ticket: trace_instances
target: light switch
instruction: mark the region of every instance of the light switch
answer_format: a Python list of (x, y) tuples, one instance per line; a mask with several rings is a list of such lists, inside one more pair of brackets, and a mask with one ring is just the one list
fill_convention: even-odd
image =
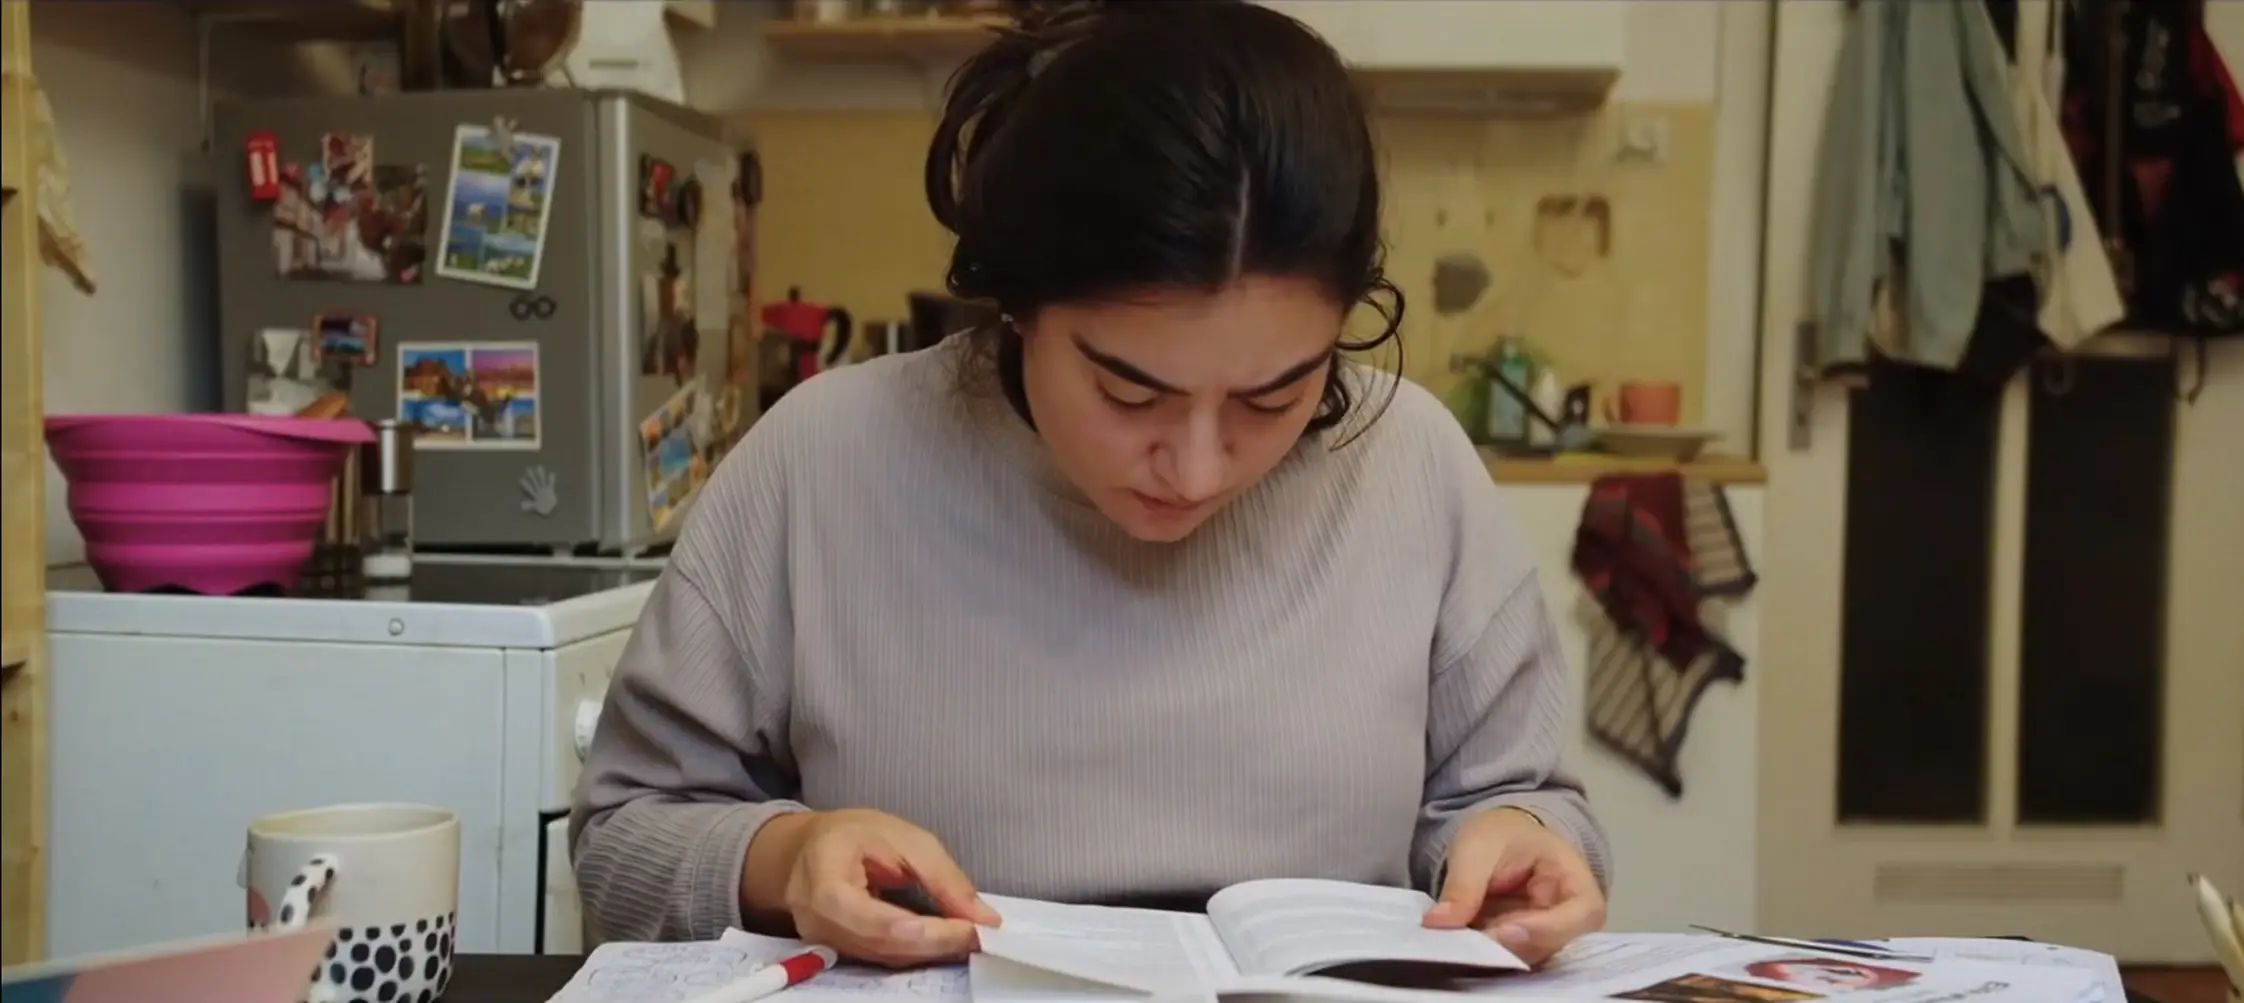
[(1672, 123), (1665, 115), (1650, 115), (1629, 120), (1623, 125), (1619, 153), (1621, 159), (1653, 164), (1665, 164), (1669, 159), (1672, 136)]

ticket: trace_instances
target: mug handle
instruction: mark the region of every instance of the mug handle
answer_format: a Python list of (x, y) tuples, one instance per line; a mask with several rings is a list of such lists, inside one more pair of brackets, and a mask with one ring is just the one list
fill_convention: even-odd
[(340, 865), (339, 858), (331, 854), (322, 854), (311, 857), (291, 880), (272, 923), (273, 928), (284, 931), (301, 929), (307, 922), (319, 895), (336, 875)]

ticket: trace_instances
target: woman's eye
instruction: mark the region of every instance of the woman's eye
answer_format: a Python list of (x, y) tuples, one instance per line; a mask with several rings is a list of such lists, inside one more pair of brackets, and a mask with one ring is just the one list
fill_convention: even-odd
[(1246, 409), (1255, 414), (1266, 416), (1280, 416), (1291, 410), (1298, 401), (1297, 399), (1274, 403), (1254, 401), (1250, 400), (1241, 402)]
[(1107, 391), (1102, 388), (1099, 393), (1109, 404), (1121, 410), (1135, 412), (1150, 409), (1158, 400), (1158, 396), (1149, 396), (1142, 399), (1129, 399)]

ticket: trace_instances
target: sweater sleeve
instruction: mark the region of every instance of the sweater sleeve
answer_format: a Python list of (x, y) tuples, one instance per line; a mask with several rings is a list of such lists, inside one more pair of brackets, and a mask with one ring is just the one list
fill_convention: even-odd
[(764, 823), (781, 813), (804, 810), (788, 741), (791, 629), (785, 574), (784, 489), (770, 437), (749, 436), (706, 485), (622, 655), (590, 748), (572, 814), (572, 861), (586, 908), (603, 939), (646, 941), (708, 940), (742, 923), (741, 891), (747, 846)]
[(1611, 880), (1607, 839), (1589, 808), (1583, 785), (1561, 764), (1575, 722), (1573, 682), (1540, 587), (1532, 557), (1476, 453), (1458, 430), (1442, 464), (1459, 482), (1460, 509), (1449, 516), (1456, 540), (1449, 583), (1437, 623), (1427, 723), (1428, 772), (1412, 856), (1412, 877), (1423, 888), (1437, 895), (1450, 845), (1464, 821), (1481, 811), (1502, 807), (1522, 808), (1578, 846), (1603, 887)]

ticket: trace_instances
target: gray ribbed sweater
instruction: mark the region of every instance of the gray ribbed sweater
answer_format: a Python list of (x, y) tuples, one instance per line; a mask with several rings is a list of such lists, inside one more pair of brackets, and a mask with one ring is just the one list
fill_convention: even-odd
[(1429, 886), (1460, 819), (1488, 805), (1524, 806), (1580, 846), (1603, 879), (1607, 844), (1559, 759), (1572, 724), (1572, 688), (1530, 560), (1481, 461), (1452, 417), (1424, 390), (1405, 383), (1383, 416), (1345, 449), (1307, 442), (1260, 484), (1177, 545), (1140, 544), (1105, 521), (1050, 466), (1035, 435), (998, 400), (955, 393), (956, 349), (944, 347), (839, 370), (798, 387), (756, 425), (707, 485), (624, 654), (586, 764), (573, 821), (574, 863), (584, 902), (608, 939), (708, 939), (742, 920), (738, 893), (747, 845), (763, 821), (788, 810), (872, 807), (909, 820), (937, 834), (982, 891), (1082, 902), (1199, 896), (1238, 880), (1293, 875)]

